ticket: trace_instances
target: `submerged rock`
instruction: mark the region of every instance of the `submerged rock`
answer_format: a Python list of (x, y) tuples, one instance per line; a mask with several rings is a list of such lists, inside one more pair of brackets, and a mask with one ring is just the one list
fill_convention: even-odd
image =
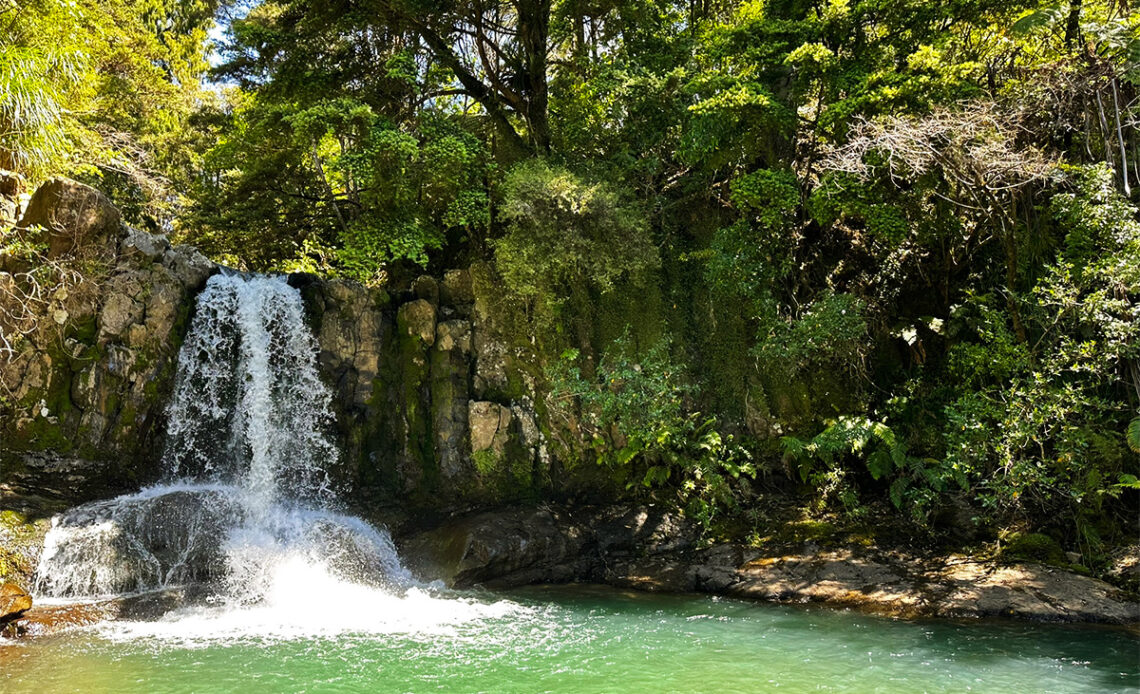
[(7, 623), (4, 635), (10, 637), (38, 637), (55, 635), (108, 620), (123, 619), (146, 621), (158, 619), (169, 611), (197, 603), (196, 597), (182, 590), (165, 590), (86, 603), (34, 607)]

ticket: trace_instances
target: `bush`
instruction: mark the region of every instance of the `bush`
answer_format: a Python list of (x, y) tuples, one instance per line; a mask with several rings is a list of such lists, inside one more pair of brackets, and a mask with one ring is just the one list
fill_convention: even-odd
[(633, 354), (628, 337), (616, 339), (599, 361), (593, 378), (584, 377), (578, 350), (568, 350), (549, 372), (553, 386), (550, 398), (553, 409), (577, 408), (584, 432), (591, 440), (598, 462), (622, 471), (630, 490), (667, 490), (686, 514), (707, 528), (724, 515), (738, 510), (744, 491), (737, 481), (756, 475), (750, 454), (730, 436), (717, 431), (715, 419), (685, 407), (692, 387), (685, 382), (683, 369), (671, 359), (669, 340), (661, 340), (639, 359)]
[(660, 263), (657, 250), (651, 241), (645, 217), (634, 205), (624, 200), (614, 187), (604, 182), (589, 182), (565, 169), (555, 167), (540, 158), (520, 163), (507, 174), (503, 187), (503, 203), (499, 215), (507, 224), (507, 233), (494, 243), (497, 267), (511, 288), (537, 306), (552, 309), (575, 290), (588, 289), (604, 292), (611, 290), (620, 279), (637, 279)]

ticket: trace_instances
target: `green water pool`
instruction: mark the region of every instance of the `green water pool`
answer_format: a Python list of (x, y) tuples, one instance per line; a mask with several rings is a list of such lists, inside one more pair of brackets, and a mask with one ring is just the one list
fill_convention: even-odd
[[(32, 692), (527, 692), (1064, 692), (1140, 692), (1140, 638), (1120, 629), (983, 621), (902, 621), (826, 609), (761, 604), (709, 597), (631, 593), (591, 586), (566, 586), (447, 596), (419, 594), (351, 607), (351, 598), (332, 607), (353, 612), (339, 615), (223, 614), (221, 610), (176, 614), (156, 624), (105, 624), (58, 637), (0, 645), (0, 690), (9, 694)], [(274, 627), (283, 617), (290, 628)]]

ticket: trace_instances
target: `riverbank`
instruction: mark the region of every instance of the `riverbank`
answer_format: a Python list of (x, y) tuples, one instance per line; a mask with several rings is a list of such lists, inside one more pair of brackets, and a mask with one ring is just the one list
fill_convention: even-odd
[(980, 558), (956, 553), (918, 553), (863, 544), (821, 546), (812, 540), (777, 543), (767, 547), (735, 543), (699, 544), (696, 533), (678, 515), (647, 507), (562, 508), (548, 507), (476, 514), (412, 536), (400, 543), (401, 556), (425, 580), (441, 579), (451, 587), (507, 588), (537, 583), (594, 582), (646, 591), (699, 592), (782, 603), (819, 603), (897, 617), (1001, 617), (1053, 622), (1140, 623), (1140, 605), (1132, 594), (1101, 580), (1043, 563)]

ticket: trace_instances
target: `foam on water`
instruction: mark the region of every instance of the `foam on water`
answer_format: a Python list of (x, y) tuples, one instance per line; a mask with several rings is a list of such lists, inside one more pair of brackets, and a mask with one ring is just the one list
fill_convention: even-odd
[(439, 597), (415, 581), (401, 563), (388, 532), (338, 510), (328, 471), (338, 460), (329, 436), (331, 394), (318, 376), (316, 342), (306, 327), (300, 294), (281, 277), (215, 275), (199, 297), (192, 325), (179, 355), (175, 392), (169, 410), (164, 482), (118, 498), (80, 506), (54, 518), (37, 572), (37, 592), (50, 598), (93, 598), (189, 585), (207, 586), (210, 597), (207, 605), (170, 612), (157, 622), (120, 622), (100, 627), (110, 638), (221, 639), (257, 636), (285, 637), (344, 632), (375, 633), (437, 631), (468, 621), (505, 615), (516, 607), (506, 603), (485, 604), (469, 599)]
[(154, 640), (183, 647), (202, 647), (218, 642), (324, 638), (346, 635), (372, 636), (398, 634), (425, 636), (456, 636), (463, 625), (493, 619), (520, 618), (534, 610), (510, 601), (483, 602), (469, 597), (447, 596), (422, 588), (412, 588), (396, 593), (344, 580), (331, 574), (324, 567), (295, 556), (284, 557), (276, 564), (262, 601), (250, 606), (199, 606), (172, 611), (156, 621), (120, 621), (103, 623), (98, 629), (100, 636), (113, 641)]

